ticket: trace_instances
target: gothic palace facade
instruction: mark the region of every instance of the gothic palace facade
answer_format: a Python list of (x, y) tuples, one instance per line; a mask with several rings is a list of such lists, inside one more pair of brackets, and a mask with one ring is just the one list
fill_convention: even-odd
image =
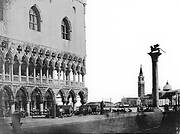
[(86, 53), (85, 28), (85, 1), (81, 0), (1, 0), (0, 3), (0, 97), (2, 102), (0, 107), (2, 116), (8, 116), (16, 110), (22, 110), (28, 112), (28, 117), (33, 109), (37, 110), (41, 113), (46, 109), (51, 109), (51, 113), (55, 118), (56, 110), (56, 105), (73, 105), (73, 107), (87, 103), (88, 91), (85, 85), (86, 63), (85, 65)]

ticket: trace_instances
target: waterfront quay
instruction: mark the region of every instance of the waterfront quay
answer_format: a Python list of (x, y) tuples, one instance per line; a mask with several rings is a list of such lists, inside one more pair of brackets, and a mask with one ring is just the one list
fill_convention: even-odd
[[(23, 118), (21, 120), (22, 125), (20, 129), (19, 128), (19, 133), (26, 134), (46, 134), (79, 133), (137, 133), (141, 134), (146, 133), (156, 133), (163, 134), (161, 133), (170, 134), (179, 134), (180, 132), (180, 112), (176, 112), (172, 111), (161, 114), (161, 112), (154, 114), (154, 112), (140, 112), (118, 113), (108, 113), (101, 115), (88, 115), (74, 116), (63, 118), (33, 118), (29, 117)], [(6, 126), (7, 124), (6, 130), (10, 129), (9, 130), (10, 133), (7, 134), (14, 134), (14, 130), (10, 124), (11, 122), (11, 118), (5, 117), (6, 122)], [(3, 129), (0, 129), (1, 131), (0, 132), (4, 134)]]
[[(125, 133), (129, 132), (133, 133), (135, 132), (139, 132), (148, 128), (152, 128), (155, 126), (159, 126), (162, 118), (162, 116), (161, 112), (156, 112), (156, 114), (153, 112), (140, 113), (134, 112), (131, 112), (127, 113), (108, 113), (101, 115), (93, 115), (79, 116), (75, 116), (63, 118), (53, 118), (49, 119), (45, 118), (25, 118), (21, 120), (22, 126), (17, 129), (13, 129), (9, 124), (9, 129), (10, 129), (19, 134), (19, 133), (30, 134), (46, 134), (73, 133)], [(9, 121), (5, 122), (8, 124), (12, 123), (10, 118), (9, 117)], [(142, 125), (146, 123), (146, 126)]]

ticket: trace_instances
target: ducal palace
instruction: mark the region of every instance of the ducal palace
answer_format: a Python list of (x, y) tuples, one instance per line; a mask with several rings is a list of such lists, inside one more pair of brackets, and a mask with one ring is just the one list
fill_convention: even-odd
[(27, 112), (27, 116), (29, 116), (32, 110), (36, 110), (41, 114), (45, 109), (49, 109), (52, 117), (56, 117), (56, 109), (57, 105), (72, 105), (74, 108), (79, 105), (87, 103), (88, 91), (85, 85), (86, 63), (85, 65), (86, 57), (85, 21), (85, 10), (86, 2), (83, 0), (0, 0), (0, 100), (0, 115), (9, 116), (16, 110)]

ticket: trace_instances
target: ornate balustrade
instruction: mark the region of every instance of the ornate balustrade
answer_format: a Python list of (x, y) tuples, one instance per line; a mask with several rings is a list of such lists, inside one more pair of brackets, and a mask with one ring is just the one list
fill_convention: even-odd
[[(37, 84), (47, 85), (48, 83), (48, 85), (63, 86), (81, 87), (82, 87), (86, 86), (84, 84), (84, 82), (70, 81), (66, 80), (62, 80), (49, 78), (47, 80), (47, 78), (43, 76), (42, 81), (41, 82), (41, 78), (40, 77), (36, 77), (34, 80), (34, 77), (30, 76), (28, 78), (30, 79), (27, 79), (27, 76), (21, 76), (21, 80), (20, 82), (19, 75), (13, 75), (13, 82), (20, 83), (22, 83)], [(0, 81), (6, 82), (10, 82), (11, 80), (11, 75), (7, 74), (5, 74), (5, 78), (3, 81), (3, 74), (0, 74)]]
[(9, 74), (5, 74), (5, 81), (11, 81), (10, 76)]
[(29, 83), (34, 83), (34, 77), (30, 76), (29, 77)]
[(21, 82), (27, 82), (27, 77), (25, 76), (21, 76)]
[(19, 75), (13, 75), (13, 81), (18, 82), (19, 82)]

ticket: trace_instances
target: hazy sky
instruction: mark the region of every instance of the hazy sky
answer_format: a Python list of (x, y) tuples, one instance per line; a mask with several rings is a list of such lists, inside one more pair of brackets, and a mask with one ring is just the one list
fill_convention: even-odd
[(88, 0), (86, 8), (86, 18), (87, 62), (87, 66), (86, 85), (89, 91), (89, 101), (106, 100), (112, 99), (113, 102), (119, 101), (123, 97), (137, 97), (138, 86), (137, 86), (140, 64), (142, 64), (145, 78), (145, 93), (151, 93), (152, 85), (152, 78), (151, 57), (146, 53), (150, 52), (150, 46), (158, 43), (162, 49), (167, 51), (160, 56), (158, 64), (159, 64), (159, 86), (161, 90), (166, 83), (167, 79), (174, 89), (180, 89), (180, 0)]

